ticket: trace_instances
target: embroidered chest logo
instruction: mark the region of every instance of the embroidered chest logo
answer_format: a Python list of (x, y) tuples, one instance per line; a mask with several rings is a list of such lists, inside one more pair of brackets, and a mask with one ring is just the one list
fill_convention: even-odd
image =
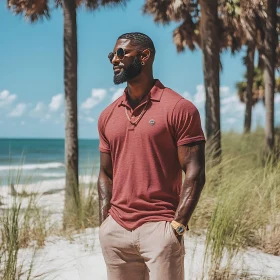
[(153, 126), (155, 125), (155, 120), (151, 119), (149, 122), (150, 125)]

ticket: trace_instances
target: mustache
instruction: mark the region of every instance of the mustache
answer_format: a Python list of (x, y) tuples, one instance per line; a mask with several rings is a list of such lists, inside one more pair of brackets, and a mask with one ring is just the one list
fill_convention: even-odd
[(118, 70), (125, 69), (125, 67), (123, 66), (113, 66), (113, 70)]

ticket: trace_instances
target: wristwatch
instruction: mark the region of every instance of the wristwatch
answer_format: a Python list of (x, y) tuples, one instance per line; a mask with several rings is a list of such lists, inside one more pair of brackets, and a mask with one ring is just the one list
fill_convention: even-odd
[(187, 229), (186, 228), (184, 225), (179, 223), (174, 220), (171, 222), (171, 225), (178, 235), (183, 235)]

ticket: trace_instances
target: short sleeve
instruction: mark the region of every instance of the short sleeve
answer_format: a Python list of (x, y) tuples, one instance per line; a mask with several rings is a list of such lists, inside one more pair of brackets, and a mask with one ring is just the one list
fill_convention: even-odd
[(106, 137), (105, 134), (105, 124), (103, 116), (103, 114), (101, 114), (98, 120), (98, 124), (99, 140), (100, 140), (99, 144), (99, 148), (100, 152), (110, 153), (110, 146), (109, 142)]
[(182, 98), (181, 100), (177, 102), (172, 113), (171, 121), (177, 146), (179, 146), (199, 141), (205, 141), (204, 134), (201, 125), (201, 121), (199, 113), (197, 109), (191, 102), (187, 100)]

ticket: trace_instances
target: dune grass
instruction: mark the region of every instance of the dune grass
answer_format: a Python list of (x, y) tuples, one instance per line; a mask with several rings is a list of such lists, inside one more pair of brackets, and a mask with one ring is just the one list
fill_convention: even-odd
[[(0, 278), (4, 280), (13, 280), (24, 279), (28, 280), (30, 279), (37, 248), (37, 245), (42, 246), (38, 241), (44, 239), (42, 234), (38, 234), (42, 231), (37, 232), (38, 228), (32, 224), (30, 217), (29, 209), (27, 210), (22, 208), (22, 203), (15, 198), (14, 197), (12, 207), (1, 213), (2, 215), (0, 221)], [(28, 246), (31, 246), (33, 249), (33, 257), (27, 270), (23, 271), (24, 260), (19, 260), (19, 250)], [(33, 235), (34, 229), (37, 234)], [(20, 277), (25, 274), (24, 278)]]
[[(5, 181), (7, 181), (11, 187), (10, 190), (10, 197), (2, 204), (4, 207), (0, 209), (0, 279), (7, 280), (15, 280), (22, 279), (27, 280), (31, 279), (31, 275), (34, 261), (36, 256), (37, 249), (44, 246), (46, 238), (49, 235), (48, 224), (49, 213), (41, 208), (38, 204), (38, 200), (39, 194), (35, 192), (30, 193), (26, 189), (31, 181), (31, 177), (25, 177), (22, 173), (22, 168), (13, 173), (11, 171)], [(25, 260), (19, 259), (19, 250), (28, 247), (32, 249), (32, 259), (28, 260), (29, 264), (28, 267), (25, 267)], [(20, 181), (23, 182), (21, 186), (21, 191), (17, 192), (14, 187), (19, 185)], [(20, 163), (23, 164), (23, 159)]]
[[(280, 180), (279, 141), (279, 134), (277, 134), (275, 152), (271, 155), (267, 155), (263, 152), (264, 138), (262, 131), (257, 131), (249, 135), (240, 135), (233, 133), (223, 135), (223, 156), (220, 165), (213, 166), (207, 162), (207, 182), (196, 210), (192, 218), (190, 226), (192, 231), (198, 233), (205, 232), (206, 238), (205, 265), (208, 261), (210, 265), (207, 270), (208, 279), (232, 279), (230, 273), (232, 265), (239, 251), (249, 246), (258, 248), (268, 253), (276, 255), (280, 255)], [(223, 277), (218, 277), (217, 273)]]

